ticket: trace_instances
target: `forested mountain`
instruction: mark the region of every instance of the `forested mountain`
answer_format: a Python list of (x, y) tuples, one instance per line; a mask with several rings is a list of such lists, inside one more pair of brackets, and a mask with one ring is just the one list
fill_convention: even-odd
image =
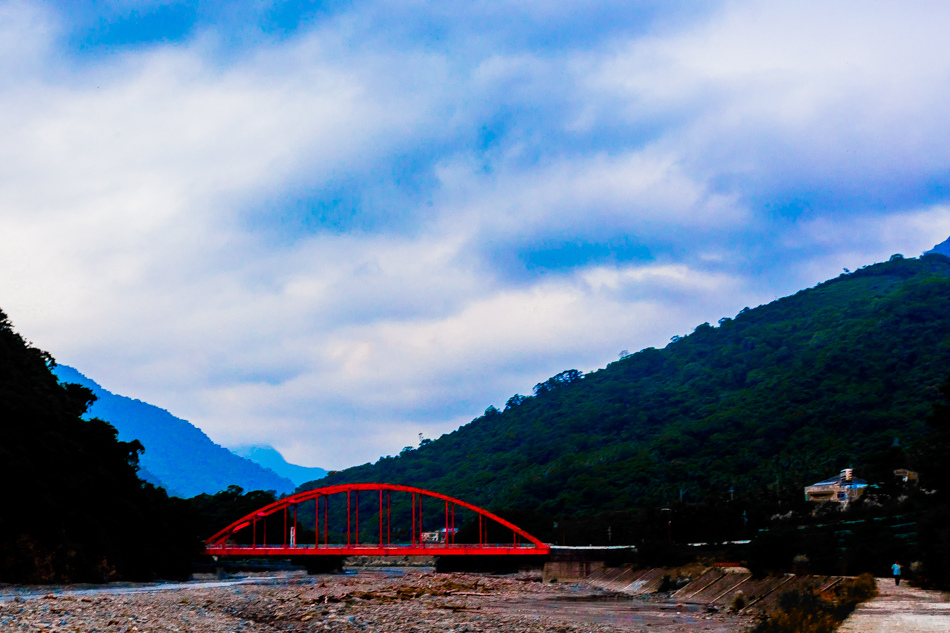
[(926, 417), (950, 368), (950, 259), (936, 253), (914, 259), (895, 258), (850, 273), (712, 325), (704, 324), (662, 349), (648, 348), (586, 375), (569, 369), (536, 386), (532, 396), (512, 396), (503, 411), (490, 407), (485, 414), (454, 432), (398, 456), (335, 473), (300, 488), (350, 481), (379, 481), (419, 485), (490, 507), (537, 510), (549, 515), (590, 514), (665, 504), (674, 500), (695, 501), (737, 494), (801, 495), (801, 487), (854, 465), (861, 472), (897, 443), (905, 447), (924, 435)]
[(115, 428), (100, 419), (83, 419), (95, 397), (90, 390), (77, 384), (60, 384), (51, 370), (55, 365), (52, 356), (27, 344), (13, 329), (5, 314), (0, 310), (0, 482), (0, 581), (52, 582), (187, 576), (200, 542), (188, 529), (195, 521), (190, 503), (168, 497), (164, 491), (138, 479), (137, 464), (141, 443), (117, 441)]
[(152, 404), (112, 393), (71, 367), (58, 364), (53, 371), (63, 382), (79, 384), (91, 390), (97, 399), (89, 408), (87, 417), (96, 417), (106, 420), (117, 429), (119, 441), (138, 440), (145, 447), (140, 462), (143, 478), (166, 488), (171, 494), (188, 497), (204, 493), (215, 493), (236, 485), (248, 490), (273, 490), (279, 493), (291, 492), (295, 487), (292, 481), (253, 461), (240, 456), (215, 443), (197, 427)]

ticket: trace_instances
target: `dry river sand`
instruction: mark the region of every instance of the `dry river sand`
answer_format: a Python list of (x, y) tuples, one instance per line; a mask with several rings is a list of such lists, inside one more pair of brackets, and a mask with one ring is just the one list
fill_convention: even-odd
[(153, 632), (267, 632), (340, 631), (420, 633), (439, 632), (465, 633), (506, 631), (529, 632), (553, 631), (566, 632), (732, 632), (744, 630), (752, 622), (747, 618), (721, 613), (710, 613), (700, 606), (673, 604), (661, 597), (631, 598), (577, 585), (541, 583), (538, 575), (495, 576), (474, 574), (439, 574), (423, 570), (390, 573), (362, 570), (353, 575), (289, 576), (273, 584), (249, 584), (220, 587), (193, 587), (135, 593), (71, 593), (67, 591), (38, 597), (9, 599), (0, 603), (0, 631)]

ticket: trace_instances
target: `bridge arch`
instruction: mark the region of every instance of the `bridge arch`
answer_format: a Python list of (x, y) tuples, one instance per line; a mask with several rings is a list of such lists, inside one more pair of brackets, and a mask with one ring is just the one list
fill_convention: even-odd
[[(205, 541), (205, 553), (218, 556), (303, 555), (329, 555), (338, 556), (367, 555), (376, 556), (401, 555), (536, 555), (549, 553), (551, 547), (514, 524), (484, 509), (448, 495), (411, 486), (380, 483), (352, 483), (317, 488), (282, 498), (235, 521)], [(392, 542), (391, 496), (393, 492), (411, 495), (411, 525), (408, 542)], [(359, 492), (378, 494), (378, 511), (376, 515), (379, 536), (370, 542), (360, 542), (359, 517)], [(346, 494), (346, 543), (330, 543), (330, 496)], [(314, 501), (315, 518), (313, 543), (300, 544), (294, 537), (295, 531), (288, 531), (288, 519), (296, 529), (298, 506)], [(455, 543), (457, 507), (476, 513), (478, 519), (478, 543)], [(443, 531), (423, 533), (423, 498), (443, 501)], [(266, 533), (267, 518), (283, 513), (283, 532), (278, 542), (268, 544)], [(488, 542), (489, 525), (493, 523), (511, 531), (511, 542)], [(251, 530), (251, 544), (237, 544), (237, 534), (245, 530)], [(258, 523), (264, 524), (263, 540), (259, 544)], [(324, 518), (320, 520), (321, 499), (323, 503)], [(437, 536), (434, 543), (430, 540), (433, 534)], [(355, 521), (355, 537), (352, 529)]]

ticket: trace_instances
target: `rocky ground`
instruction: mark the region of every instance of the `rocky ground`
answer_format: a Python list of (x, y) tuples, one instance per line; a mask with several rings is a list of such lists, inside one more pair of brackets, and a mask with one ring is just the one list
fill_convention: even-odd
[(507, 631), (529, 632), (552, 631), (567, 632), (658, 631), (663, 633), (702, 631), (722, 633), (746, 629), (751, 620), (723, 613), (708, 613), (704, 608), (673, 604), (661, 598), (631, 598), (581, 586), (540, 583), (540, 575), (496, 576), (469, 574), (437, 574), (419, 569), (390, 574), (363, 570), (354, 575), (302, 576), (284, 578), (277, 584), (250, 584), (221, 587), (191, 587), (172, 590), (119, 594), (61, 592), (33, 598), (15, 598), (0, 603), (0, 631), (141, 632), (269, 632), (340, 631), (420, 633), (439, 632), (465, 633)]

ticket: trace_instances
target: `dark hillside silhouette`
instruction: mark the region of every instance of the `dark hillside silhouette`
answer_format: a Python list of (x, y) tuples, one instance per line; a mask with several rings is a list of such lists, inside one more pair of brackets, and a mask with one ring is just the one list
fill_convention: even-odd
[(0, 310), (0, 481), (4, 481), (0, 497), (0, 581), (22, 582), (85, 581), (187, 576), (198, 542), (186, 529), (194, 520), (189, 502), (169, 498), (164, 491), (142, 481), (137, 474), (137, 460), (142, 447), (138, 442), (117, 442), (115, 429), (103, 420), (81, 418), (94, 398), (90, 390), (77, 384), (60, 384), (51, 370), (55, 364), (52, 356), (27, 344), (13, 329), (6, 315)]

